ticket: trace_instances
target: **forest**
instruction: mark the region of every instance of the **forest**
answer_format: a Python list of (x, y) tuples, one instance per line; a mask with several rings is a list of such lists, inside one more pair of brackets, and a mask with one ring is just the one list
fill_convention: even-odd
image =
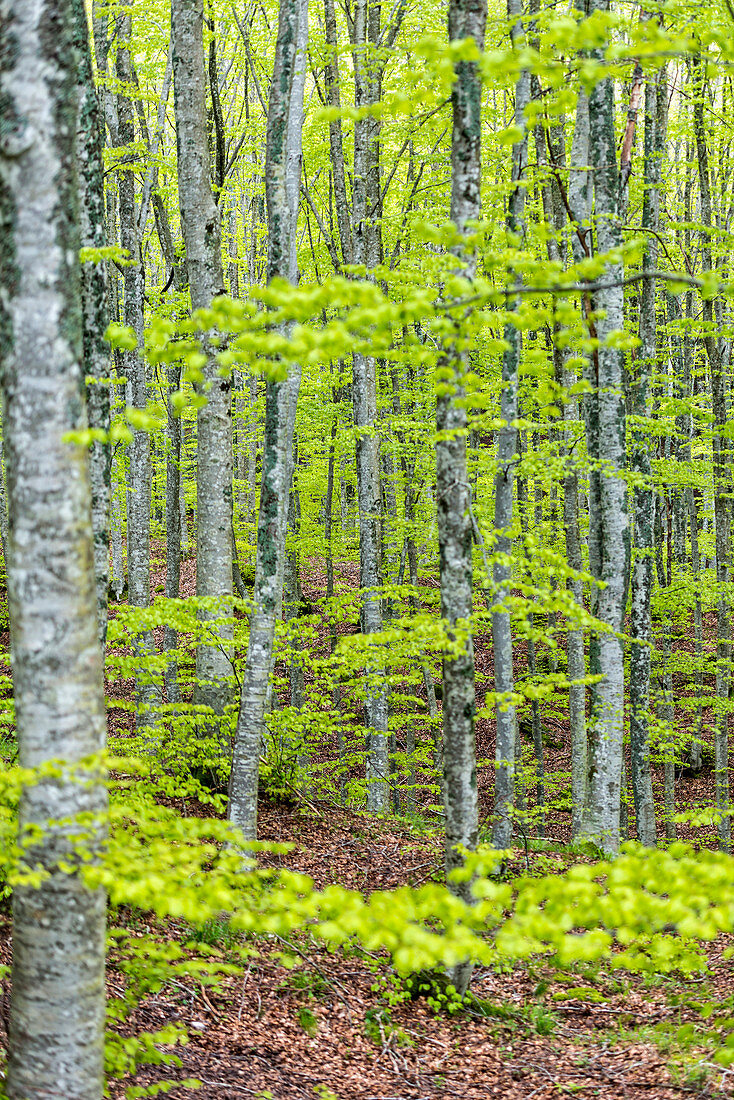
[(0, 0), (0, 1095), (12, 1100), (118, 1100), (160, 1095), (277, 1100), (419, 1100), (579, 1096), (631, 1100), (734, 1096), (734, 874), (730, 748), (733, 661), (734, 375), (734, 11), (729, 0), (505, 0), (154, 0)]

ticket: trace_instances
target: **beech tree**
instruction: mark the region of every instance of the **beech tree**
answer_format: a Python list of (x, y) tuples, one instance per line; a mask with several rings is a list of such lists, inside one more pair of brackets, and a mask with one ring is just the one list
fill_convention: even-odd
[[(258, 522), (254, 593), (255, 611), (251, 621), (230, 781), (229, 819), (241, 828), (248, 840), (256, 837), (259, 762), (272, 665), (276, 620), (281, 614), (289, 490), (292, 473), (293, 433), (301, 378), (300, 363), (289, 363), (287, 378), (267, 383), (264, 434), (263, 471)], [(298, 63), (305, 66), (308, 29), (308, 10), (305, 0), (283, 0), (280, 6), (274, 71), (269, 104), (265, 173), (268, 216), (268, 279), (296, 280), (296, 258), (293, 243), (296, 227), (301, 166), (300, 154), (303, 101), (303, 82), (296, 79)]]
[[(101, 766), (93, 762), (105, 744), (106, 726), (87, 452), (79, 253), (80, 241), (75, 162), (78, 110), (77, 71), (89, 72), (88, 62), (74, 48), (88, 49), (84, 6), (61, 0), (12, 0), (3, 7), (4, 48), (0, 60), (2, 139), (0, 146), (2, 387), (9, 516), (8, 577), (12, 665), (20, 763), (36, 775), (23, 787), (19, 816), (20, 869), (13, 893), (13, 965), (7, 1093), (15, 1100), (34, 1100), (61, 1094), (77, 1100), (101, 1100), (103, 1088), (105, 892), (85, 886), (83, 864), (97, 859), (104, 836), (106, 797)], [(82, 438), (69, 443), (68, 433), (80, 433)]]
[[(467, 356), (460, 343), (460, 321), (456, 320), (446, 344), (442, 360), (446, 379), (437, 398), (436, 485), (441, 591), (441, 614), (447, 623), (452, 652), (443, 658), (444, 710), (444, 755), (445, 857), (447, 876), (463, 862), (462, 850), (476, 848), (478, 825), (475, 730), (475, 691), (473, 643), (471, 631), (472, 599), (472, 544), (471, 505), (466, 456), (467, 417), (464, 379), (467, 369)], [(451, 218), (460, 234), (467, 234), (480, 215), (481, 115), (481, 80), (475, 60), (458, 62), (452, 92), (452, 148)], [(455, 41), (470, 37), (479, 50), (483, 47), (487, 11), (483, 0), (452, 0), (449, 10), (449, 39)], [(476, 272), (476, 258), (463, 244), (455, 250), (461, 274), (470, 279)], [(468, 985), (471, 970), (460, 966), (451, 973), (455, 985), (462, 994)], [(466, 900), (471, 900), (470, 883), (464, 882), (453, 887)]]
[[(203, 0), (173, 0), (171, 7), (171, 32), (176, 118), (178, 193), (192, 306), (194, 310), (207, 308), (215, 297), (225, 293), (221, 249), (220, 213), (211, 186), (204, 75)], [(226, 599), (232, 595), (232, 455), (231, 378), (221, 371), (213, 350), (210, 346), (199, 384), (205, 398), (197, 415), (197, 596)], [(231, 662), (226, 646), (232, 630), (219, 624), (208, 628), (215, 636), (210, 644), (198, 645), (196, 663), (196, 701), (221, 717), (231, 697)], [(218, 617), (210, 611), (200, 612), (205, 622)]]

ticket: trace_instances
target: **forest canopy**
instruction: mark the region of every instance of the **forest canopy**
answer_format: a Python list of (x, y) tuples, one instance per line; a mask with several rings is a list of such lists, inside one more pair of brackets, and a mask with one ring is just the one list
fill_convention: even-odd
[[(120, 1078), (135, 1096), (170, 1087), (184, 1025), (138, 1028), (139, 1004), (182, 979), (212, 989), (255, 967), (307, 965), (317, 951), (382, 969), (381, 1005), (364, 1018), (394, 1055), (383, 1012), (424, 996), (437, 1013), (476, 1015), (482, 974), (600, 968), (674, 982), (712, 972), (711, 953), (734, 929), (731, 816), (732, 447), (734, 16), (728, 1), (644, 3), (452, 0), (440, 5), (372, 0), (2, 0), (0, 7), (0, 536), (2, 556), (0, 871), (9, 1002), (5, 1091), (12, 1100), (57, 1096), (96, 1100)], [(365, 827), (383, 854), (359, 882), (342, 865), (345, 838)], [(729, 1017), (715, 1017), (703, 1040), (723, 1089), (734, 1057)], [(428, 873), (416, 878), (410, 852), (426, 844)], [(379, 862), (396, 834), (397, 873)], [(144, 1065), (164, 1067), (137, 1086), (132, 1077)]]

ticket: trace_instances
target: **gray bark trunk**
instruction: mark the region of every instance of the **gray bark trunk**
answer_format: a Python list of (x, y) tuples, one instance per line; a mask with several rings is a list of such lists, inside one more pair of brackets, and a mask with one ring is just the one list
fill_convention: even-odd
[(124, 489), (124, 480), (120, 475), (119, 480), (111, 483), (111, 533), (110, 537), (112, 562), (112, 572), (110, 584), (110, 590), (115, 600), (120, 600), (125, 588), (125, 573), (123, 549), (123, 540), (122, 521), (123, 509), (119, 498)]
[[(331, 165), (333, 176), (335, 205), (343, 263), (350, 264), (353, 260), (352, 228), (350, 223), (346, 184), (345, 162), (343, 146), (342, 119), (338, 118), (330, 121), (329, 126)], [(334, 0), (324, 0), (325, 28), (325, 35), (329, 53), (325, 67), (325, 88), (328, 105), (339, 108), (341, 105), (340, 101), (337, 34)]]
[[(166, 447), (166, 570), (165, 593), (167, 598), (178, 599), (180, 594), (181, 538), (181, 475), (180, 471), (181, 449), (181, 418), (174, 415), (171, 399), (180, 386), (181, 372), (180, 362), (169, 364), (169, 379), (168, 412)], [(169, 659), (165, 673), (167, 702), (171, 704), (180, 702), (177, 664), (175, 659)], [(168, 654), (178, 646), (178, 632), (166, 623), (164, 630), (163, 650)]]
[(2, 437), (0, 437), (0, 541), (2, 546), (3, 566), (4, 570), (7, 571), (9, 538), (8, 529), (8, 520), (6, 486), (4, 451), (4, 446)]
[[(194, 310), (207, 308), (215, 297), (225, 293), (222, 264), (220, 215), (213, 195), (209, 169), (203, 37), (203, 0), (173, 0), (171, 8), (179, 199), (192, 306)], [(227, 600), (232, 596), (232, 450), (231, 377), (221, 377), (219, 365), (205, 338), (206, 363), (202, 387), (208, 399), (197, 414), (197, 597)], [(228, 651), (232, 638), (232, 625), (215, 621), (226, 608), (217, 612), (200, 610), (199, 616), (216, 640), (215, 644), (197, 646), (194, 703), (210, 708), (215, 721), (205, 721), (206, 734), (217, 738), (224, 751), (227, 737), (222, 718), (232, 700), (231, 664)]]
[(12, 667), (20, 766), (34, 770), (52, 761), (61, 763), (51, 776), (29, 781), (20, 795), (19, 828), (27, 864), (46, 873), (39, 886), (17, 885), (13, 891), (13, 957), (6, 1092), (14, 1100), (45, 1100), (52, 1095), (77, 1100), (101, 1100), (103, 1089), (105, 898), (102, 890), (88, 891), (77, 871), (80, 860), (76, 840), (95, 861), (103, 844), (106, 796), (101, 769), (88, 761), (105, 747), (106, 720), (98, 623), (87, 447), (65, 441), (66, 434), (86, 429), (77, 194), (75, 164), (77, 101), (73, 16), (84, 18), (84, 9), (47, 0), (8, 0), (3, 7), (4, 50), (0, 59), (0, 280), (0, 359), (8, 488), (10, 555), (8, 583)]
[[(75, 0), (74, 7), (79, 107), (77, 123), (77, 155), (80, 225), (82, 247), (98, 249), (106, 245), (103, 154), (103, 132), (89, 50), (89, 29), (84, 5)], [(110, 372), (110, 352), (104, 336), (108, 324), (106, 271), (104, 261), (82, 265), (84, 365), (86, 379), (89, 428), (108, 432), (110, 423), (110, 385), (106, 380)], [(89, 454), (96, 585), (100, 642), (104, 648), (107, 630), (107, 612), (109, 573), (111, 449), (109, 443), (96, 440), (91, 445)]]
[[(122, 170), (118, 173), (120, 236), (121, 246), (128, 251), (130, 262), (124, 269), (124, 321), (136, 333), (138, 347), (122, 353), (122, 368), (127, 381), (127, 402), (135, 408), (145, 409), (149, 400), (145, 361), (142, 357), (144, 309), (144, 272), (141, 260), (135, 200), (135, 178), (132, 171)], [(133, 607), (146, 608), (150, 603), (150, 516), (152, 475), (149, 432), (135, 429), (130, 447), (127, 499), (127, 556), (129, 601)], [(129, 94), (132, 87), (132, 73), (130, 60), (131, 18), (126, 1), (118, 26), (117, 77), (121, 86), (117, 99), (118, 137), (121, 146), (132, 144), (135, 140), (134, 113)], [(140, 730), (155, 724), (154, 710), (162, 702), (160, 689), (143, 668), (136, 678), (137, 698), (136, 724)], [(142, 662), (154, 649), (152, 632), (143, 632), (134, 642)]]
[[(588, 98), (584, 90), (580, 90), (570, 157), (568, 197), (571, 214), (576, 222), (572, 228), (571, 243), (574, 262), (580, 262), (586, 254), (587, 229), (590, 212), (590, 196), (588, 164), (589, 125)], [(581, 833), (586, 810), (588, 770), (588, 744), (586, 720), (586, 686), (578, 683), (569, 688), (569, 709), (571, 742), (572, 836), (575, 840)], [(563, 483), (564, 500), (563, 505), (567, 561), (570, 567), (580, 573), (583, 566), (579, 520), (579, 482), (577, 470), (570, 464)], [(568, 675), (570, 680), (578, 680), (586, 675), (584, 636), (582, 629), (568, 630), (567, 641)], [(573, 579), (567, 583), (579, 608), (583, 606), (583, 588), (581, 580)], [(575, 400), (564, 407), (564, 419), (570, 422), (578, 418), (578, 404)], [(568, 385), (573, 380), (565, 370), (561, 384)], [(570, 431), (565, 432), (570, 463)]]
[[(288, 496), (291, 473), (294, 423), (300, 382), (300, 366), (291, 363), (287, 380), (267, 383), (263, 453), (254, 596), (255, 610), (250, 620), (250, 630), (230, 784), (229, 818), (251, 840), (257, 835), (258, 770), (270, 676), (272, 672), (276, 621), (280, 614), (284, 570)], [(291, 238), (297, 227), (297, 188), (292, 187), (294, 131), (300, 142), (303, 102), (292, 94), (297, 57), (305, 57), (308, 32), (307, 0), (281, 0), (275, 62), (269, 105), (265, 176), (269, 232), (268, 280), (284, 278), (296, 281), (295, 258)]]
[[(631, 776), (638, 838), (643, 845), (654, 846), (657, 841), (649, 748), (649, 707), (652, 628), (650, 604), (653, 579), (655, 493), (651, 483), (651, 441), (644, 431), (635, 434), (630, 466), (645, 480), (634, 492), (635, 555), (631, 574), (630, 728)], [(642, 271), (654, 270), (657, 265), (658, 243), (660, 155), (663, 135), (658, 134), (658, 89), (655, 78), (647, 80), (645, 88), (644, 164), (645, 180), (642, 219), (642, 227), (648, 231)], [(630, 396), (633, 414), (640, 417), (649, 417), (649, 380), (656, 363), (655, 278), (647, 277), (643, 280), (640, 307), (640, 352), (635, 364), (637, 370)]]
[[(380, 632), (383, 626), (380, 594), (369, 589), (378, 589), (382, 585), (381, 562), (382, 508), (380, 478), (380, 451), (377, 430), (377, 364), (375, 358), (361, 353), (354, 353), (352, 394), (354, 423), (356, 434), (356, 468), (360, 557), (360, 587), (363, 591), (362, 630), (367, 635)], [(365, 718), (368, 729), (366, 770), (367, 788), (367, 808), (374, 812), (386, 812), (389, 807), (389, 774), (388, 701), (384, 671), (378, 659), (366, 669), (365, 697)], [(353, 263), (371, 267), (375, 262), (373, 244), (374, 230), (370, 201), (371, 167), (375, 158), (373, 126), (371, 118), (362, 118), (355, 123), (353, 202)], [(375, 63), (368, 51), (370, 35), (369, 19), (372, 10), (368, 0), (356, 0), (354, 12), (355, 105), (358, 109), (368, 107), (375, 102), (375, 85), (371, 74)]]
[[(596, 597), (596, 614), (611, 630), (598, 636), (596, 661), (603, 680), (595, 687), (590, 742), (589, 816), (585, 831), (607, 852), (616, 852), (619, 845), (620, 796), (622, 753), (624, 674), (622, 644), (620, 640), (624, 614), (627, 548), (626, 486), (622, 476), (625, 458), (625, 409), (622, 393), (622, 350), (607, 343), (612, 334), (623, 331), (623, 291), (620, 283), (623, 270), (618, 262), (607, 262), (604, 272), (605, 287), (596, 293), (595, 308), (605, 313), (596, 325), (600, 346), (593, 359), (596, 372), (594, 396), (596, 430), (587, 441), (588, 453), (600, 463), (598, 500), (590, 515), (590, 559), (592, 547), (598, 555), (594, 571), (605, 584)], [(621, 234), (618, 214), (619, 184), (614, 127), (614, 96), (613, 77), (607, 77), (596, 85), (589, 98), (590, 135), (589, 140), (590, 162), (594, 170), (595, 216), (598, 252), (602, 254), (621, 247)], [(608, 0), (592, 0), (591, 11), (608, 9)], [(591, 55), (601, 61), (603, 51), (594, 50)]]
[[(437, 397), (436, 492), (442, 615), (456, 650), (443, 658), (444, 776), (444, 799), (446, 819), (445, 864), (450, 889), (469, 903), (473, 902), (469, 883), (452, 883), (450, 873), (463, 863), (460, 847), (473, 851), (477, 845), (478, 809), (476, 776), (474, 647), (471, 629), (472, 603), (472, 531), (466, 448), (467, 411), (464, 397), (468, 355), (458, 344), (459, 331), (445, 342), (441, 361), (454, 375)], [(452, 156), (451, 219), (460, 233), (467, 232), (467, 223), (481, 216), (481, 79), (476, 63), (463, 61), (456, 64), (452, 98)], [(455, 41), (469, 37), (483, 50), (487, 12), (485, 0), (450, 0), (448, 17), (449, 40)], [(472, 970), (469, 963), (452, 968), (451, 977), (459, 993), (465, 993)], [(461, 246), (456, 251), (467, 279), (475, 277), (476, 258)]]
[[(731, 486), (729, 446), (724, 436), (727, 413), (726, 383), (717, 335), (714, 330), (714, 311), (712, 298), (707, 298), (703, 303), (702, 315), (708, 333), (704, 338), (710, 369), (712, 402), (714, 421), (713, 456), (714, 503), (716, 539), (717, 609), (717, 654), (716, 695), (719, 705), (716, 712), (715, 757), (716, 804), (720, 817), (717, 825), (720, 847), (728, 852), (731, 842), (731, 829), (728, 764), (728, 705), (730, 690), (730, 674), (729, 609), (725, 586), (729, 583), (731, 543), (729, 505)], [(712, 201), (703, 102), (706, 87), (700, 57), (696, 65), (696, 97), (694, 101), (694, 119), (701, 200), (701, 222), (706, 229), (712, 226)], [(702, 271), (712, 270), (711, 233), (703, 232), (701, 241)]]
[[(505, 350), (502, 363), (501, 426), (498, 432), (495, 502), (496, 555), (493, 570), (495, 589), (492, 626), (495, 678), (495, 690), (498, 694), (496, 713), (495, 790), (492, 841), (496, 849), (510, 848), (513, 830), (512, 817), (514, 794), (516, 715), (511, 699), (514, 688), (512, 632), (509, 611), (502, 608), (502, 602), (510, 597), (513, 506), (514, 465), (518, 446), (517, 430), (519, 373), (521, 344), (519, 328), (507, 322), (504, 329)], [(512, 147), (512, 190), (509, 201), (507, 227), (509, 234), (518, 237), (524, 236), (525, 176), (528, 143), (525, 113), (530, 100), (530, 73), (522, 70), (515, 89), (515, 124), (522, 132), (522, 138)], [(524, 38), (521, 20), (521, 0), (509, 0), (508, 13), (514, 21), (511, 33), (513, 44), (520, 47)]]

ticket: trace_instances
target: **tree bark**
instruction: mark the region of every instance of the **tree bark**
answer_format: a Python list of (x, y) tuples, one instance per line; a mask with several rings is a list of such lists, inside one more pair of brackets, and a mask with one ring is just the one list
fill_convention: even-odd
[[(714, 423), (713, 456), (714, 506), (716, 538), (717, 608), (717, 650), (715, 760), (716, 805), (719, 816), (717, 827), (720, 847), (728, 852), (731, 842), (731, 831), (728, 762), (728, 706), (730, 691), (730, 672), (729, 609), (726, 590), (730, 575), (731, 536), (729, 506), (731, 487), (729, 446), (725, 436), (727, 413), (726, 384), (718, 339), (714, 331), (714, 317), (713, 300), (709, 297), (703, 301), (702, 314), (707, 330), (704, 341), (709, 362)], [(711, 236), (712, 214), (711, 188), (703, 102), (705, 87), (702, 62), (699, 56), (695, 66), (694, 126), (696, 142), (701, 202), (701, 222), (705, 230), (701, 235), (702, 271), (712, 270)]]
[[(338, 118), (330, 121), (329, 126), (330, 147), (336, 212), (343, 264), (351, 264), (353, 259), (353, 247), (352, 228), (350, 223), (346, 184), (345, 162), (343, 144), (342, 119)], [(325, 35), (329, 53), (325, 66), (325, 88), (328, 106), (340, 108), (339, 72), (337, 48), (337, 32), (334, 0), (324, 0)]]
[[(197, 597), (219, 599), (223, 605), (217, 610), (199, 610), (199, 616), (215, 639), (215, 644), (199, 644), (196, 655), (195, 703), (209, 708), (214, 720), (205, 719), (205, 735), (215, 737), (224, 753), (227, 736), (223, 719), (233, 694), (229, 653), (232, 639), (232, 625), (215, 621), (227, 612), (226, 604), (232, 595), (232, 450), (231, 378), (222, 376), (213, 350), (204, 338), (206, 360), (201, 387), (208, 400), (197, 413)], [(222, 264), (220, 215), (212, 191), (207, 130), (203, 33), (203, 0), (173, 0), (171, 8), (179, 199), (192, 306), (195, 311), (209, 306), (214, 298), (225, 293)]]
[[(120, 240), (129, 255), (129, 263), (124, 269), (124, 322), (136, 332), (137, 348), (122, 352), (122, 369), (127, 381), (127, 403), (135, 408), (146, 409), (148, 401), (148, 387), (145, 362), (142, 356), (144, 313), (144, 271), (141, 259), (135, 197), (135, 178), (133, 172), (125, 168), (124, 158), (118, 173)], [(150, 603), (150, 517), (152, 476), (149, 432), (134, 428), (130, 452), (127, 492), (127, 556), (129, 601), (133, 607), (146, 608)], [(120, 146), (131, 145), (135, 139), (134, 112), (130, 97), (132, 82), (130, 51), (132, 28), (129, 0), (125, 0), (118, 24), (117, 74), (121, 86), (117, 97), (118, 135)], [(136, 677), (136, 725), (140, 730), (155, 725), (155, 708), (161, 703), (161, 690), (144, 668)], [(134, 644), (142, 664), (154, 649), (152, 632), (146, 630), (135, 638)]]
[[(467, 414), (465, 398), (465, 379), (468, 363), (457, 323), (456, 332), (445, 342), (440, 363), (450, 377), (437, 395), (436, 495), (442, 615), (454, 650), (443, 657), (444, 797), (446, 819), (445, 864), (449, 888), (469, 904), (473, 900), (469, 882), (455, 883), (450, 873), (464, 863), (460, 848), (474, 850), (477, 844), (478, 818), (475, 729), (475, 672), (472, 630), (472, 542), (471, 505), (466, 452)], [(481, 76), (476, 62), (460, 61), (455, 64), (455, 80), (452, 90), (451, 219), (459, 233), (467, 233), (469, 223), (480, 216), (481, 148)], [(451, 42), (471, 37), (480, 51), (483, 47), (487, 12), (485, 0), (450, 0), (447, 29)], [(476, 257), (462, 245), (455, 251), (465, 276), (471, 280), (476, 272)], [(470, 964), (453, 967), (450, 976), (459, 993), (465, 993), (471, 973)]]
[[(168, 385), (166, 455), (166, 570), (165, 593), (168, 599), (177, 599), (180, 595), (181, 535), (181, 418), (175, 415), (171, 398), (179, 389), (181, 377), (181, 364), (173, 361), (168, 368)], [(167, 702), (171, 704), (180, 702), (177, 661), (171, 657), (166, 667), (165, 679)], [(164, 630), (163, 648), (167, 654), (176, 649), (178, 642), (178, 632), (166, 623)]]
[[(360, 587), (363, 591), (362, 630), (365, 635), (381, 632), (383, 625), (380, 593), (374, 590), (382, 586), (381, 557), (382, 508), (380, 478), (380, 451), (377, 430), (377, 364), (375, 358), (360, 352), (353, 355), (352, 401), (356, 441), (356, 464), (360, 559)], [(389, 770), (388, 701), (384, 672), (378, 657), (366, 670), (365, 716), (367, 728), (367, 808), (374, 812), (386, 812), (389, 807)], [(355, 121), (352, 243), (354, 264), (374, 266), (374, 232), (369, 201), (372, 169), (376, 153), (372, 146), (374, 138), (372, 120), (367, 116)], [(375, 62), (369, 49), (371, 5), (369, 0), (356, 0), (354, 11), (355, 106), (359, 109), (375, 104), (375, 87), (372, 72)]]
[[(290, 364), (287, 380), (267, 382), (263, 453), (254, 596), (255, 610), (250, 620), (250, 631), (230, 783), (229, 818), (249, 840), (257, 836), (258, 770), (270, 676), (272, 672), (276, 622), (281, 610), (286, 537), (288, 496), (291, 473), (294, 424), (301, 375), (300, 364)], [(286, 278), (295, 283), (296, 273), (292, 237), (296, 230), (298, 189), (291, 184), (295, 165), (294, 150), (300, 143), (303, 103), (293, 92), (297, 56), (305, 59), (308, 30), (307, 0), (281, 0), (274, 70), (268, 113), (265, 180), (269, 231), (268, 280)]]
[[(77, 89), (79, 104), (77, 123), (77, 154), (80, 225), (82, 248), (99, 249), (106, 246), (103, 149), (104, 134), (100, 117), (89, 49), (89, 29), (83, 1), (74, 0), (75, 47), (78, 60)], [(89, 427), (107, 433), (110, 425), (110, 384), (106, 379), (110, 372), (110, 351), (104, 337), (107, 327), (107, 287), (105, 262), (86, 262), (82, 267), (83, 341)], [(99, 634), (103, 648), (106, 640), (109, 577), (111, 448), (108, 441), (95, 440), (91, 445), (89, 454)]]
[[(515, 707), (511, 700), (514, 687), (512, 635), (509, 611), (501, 606), (510, 597), (513, 508), (514, 465), (518, 448), (517, 421), (521, 341), (519, 328), (507, 321), (504, 331), (505, 349), (502, 362), (501, 425), (498, 432), (494, 527), (496, 531), (496, 544), (493, 574), (495, 589), (492, 629), (496, 694), (496, 728), (494, 818), (492, 836), (493, 845), (500, 849), (510, 848), (513, 830), (512, 815), (514, 796), (516, 719)], [(528, 145), (525, 113), (530, 100), (530, 73), (522, 69), (515, 90), (515, 124), (522, 132), (522, 138), (512, 146), (512, 190), (509, 201), (507, 223), (508, 233), (516, 238), (524, 236), (525, 175)], [(508, 14), (514, 22), (510, 32), (514, 46), (519, 47), (525, 38), (521, 22), (522, 0), (508, 0)], [(517, 299), (510, 302), (510, 309), (517, 309)]]
[(75, 157), (78, 98), (73, 16), (83, 17), (85, 9), (51, 0), (8, 0), (3, 9), (3, 32), (13, 43), (0, 57), (0, 277), (4, 291), (0, 305), (0, 358), (8, 487), (10, 555), (8, 581), (12, 668), (20, 767), (33, 770), (56, 761), (53, 775), (28, 780), (20, 795), (19, 834), (23, 863), (45, 872), (40, 885), (18, 884), (13, 889), (13, 959), (6, 1091), (11, 1100), (44, 1100), (51, 1095), (77, 1100), (101, 1100), (103, 1089), (105, 902), (103, 890), (88, 890), (79, 873), (79, 844), (91, 860), (98, 860), (105, 833), (106, 795), (101, 766), (89, 761), (104, 748), (106, 721), (98, 622), (87, 446), (66, 441), (67, 433), (85, 430), (81, 289), (78, 259), (80, 243)]
[[(606, 262), (604, 272), (605, 286), (596, 293), (595, 308), (603, 313), (596, 326), (600, 345), (594, 356), (594, 417), (596, 430), (587, 441), (589, 456), (600, 465), (598, 496), (590, 516), (590, 566), (592, 544), (598, 557), (593, 564), (596, 577), (605, 584), (596, 597), (596, 615), (610, 629), (598, 637), (596, 648), (598, 670), (604, 679), (594, 688), (594, 706), (590, 734), (589, 816), (585, 831), (607, 852), (616, 852), (619, 845), (619, 830), (622, 753), (624, 674), (621, 637), (626, 593), (627, 528), (626, 493), (622, 472), (625, 462), (625, 408), (622, 393), (623, 352), (608, 341), (613, 334), (623, 331), (622, 265), (618, 262)], [(604, 254), (622, 245), (618, 212), (619, 183), (614, 126), (614, 79), (608, 75), (595, 86), (589, 98), (590, 135), (589, 140), (590, 164), (594, 171), (595, 217), (598, 253)], [(608, 10), (608, 0), (592, 0), (591, 12)], [(595, 48), (591, 55), (601, 62), (604, 51)]]
[[(655, 492), (651, 483), (651, 441), (644, 431), (635, 432), (630, 466), (644, 481), (634, 491), (635, 554), (632, 566), (630, 632), (632, 643), (630, 653), (630, 729), (631, 775), (638, 838), (643, 845), (654, 846), (657, 842), (649, 747), (649, 707), (652, 628), (650, 604), (653, 580)], [(658, 87), (654, 76), (646, 82), (645, 91), (644, 168), (645, 184), (641, 227), (647, 231), (642, 272), (653, 270), (657, 267), (659, 208), (659, 189), (661, 137), (658, 133)], [(655, 366), (657, 350), (655, 306), (655, 278), (648, 276), (642, 282), (639, 325), (641, 346), (635, 365), (637, 369), (630, 396), (633, 413), (639, 417), (649, 417), (649, 378)]]

